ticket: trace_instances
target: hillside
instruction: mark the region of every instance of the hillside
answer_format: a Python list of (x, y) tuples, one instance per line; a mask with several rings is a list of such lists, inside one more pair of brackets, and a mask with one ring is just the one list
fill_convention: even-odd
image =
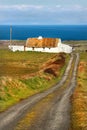
[(0, 111), (2, 111), (4, 110), (13, 104), (14, 104), (36, 93), (41, 92), (47, 89), (57, 82), (58, 82), (65, 70), (69, 57), (70, 56), (63, 53), (57, 54), (42, 53), (34, 52), (15, 52), (15, 53), (8, 50), (0, 50), (0, 89)]

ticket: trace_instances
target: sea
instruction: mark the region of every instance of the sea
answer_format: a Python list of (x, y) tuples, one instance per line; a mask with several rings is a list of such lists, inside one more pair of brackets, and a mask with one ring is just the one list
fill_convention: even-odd
[(0, 40), (10, 40), (10, 26), (12, 29), (12, 40), (26, 40), (28, 38), (36, 37), (40, 36), (48, 38), (60, 38), (63, 40), (61, 41), (68, 40), (87, 40), (87, 25), (10, 25), (12, 26), (8, 25), (0, 25)]

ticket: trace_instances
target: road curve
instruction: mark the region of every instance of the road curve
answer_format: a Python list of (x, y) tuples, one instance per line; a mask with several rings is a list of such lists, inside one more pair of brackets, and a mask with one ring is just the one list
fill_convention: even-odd
[[(55, 92), (59, 88), (65, 83), (69, 73), (71, 66), (72, 63), (74, 58), (74, 54), (72, 54), (69, 62), (65, 72), (60, 82), (53, 87), (46, 91), (42, 93), (34, 95), (23, 101), (22, 101), (16, 105), (12, 107), (6, 111), (2, 113), (0, 113), (0, 130), (13, 130), (17, 123), (27, 112), (30, 109), (38, 102), (51, 93)], [(69, 112), (70, 104), (69, 97), (71, 96), (72, 92), (72, 91), (76, 85), (76, 76), (77, 68), (79, 60), (79, 54), (76, 54), (76, 62), (75, 62), (73, 74), (72, 79), (69, 85), (70, 87), (65, 90), (62, 95), (61, 98), (59, 97), (58, 98), (56, 101), (56, 103), (58, 99), (58, 101), (58, 103), (54, 104), (54, 106), (50, 111), (50, 113), (48, 112), (50, 116), (47, 117), (47, 122), (46, 120), (47, 125), (44, 126), (43, 129), (48, 130), (67, 130), (67, 126), (66, 125), (63, 124), (69, 124), (69, 120), (67, 119), (66, 121), (64, 118), (65, 116), (69, 118), (71, 117), (67, 116), (68, 113), (66, 112)], [(41, 130), (42, 130), (41, 126), (40, 129)], [(36, 130), (34, 129), (32, 128), (32, 130)], [(66, 129), (65, 129), (65, 125), (66, 126)], [(65, 103), (66, 101), (66, 105)], [(39, 128), (37, 129), (39, 130)], [(60, 98), (60, 101), (59, 99)], [(63, 113), (65, 114), (62, 114)]]

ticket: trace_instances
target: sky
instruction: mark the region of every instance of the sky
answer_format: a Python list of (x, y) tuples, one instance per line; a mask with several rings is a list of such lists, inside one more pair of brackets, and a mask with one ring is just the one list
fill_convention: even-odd
[(87, 25), (87, 0), (0, 0), (0, 25)]

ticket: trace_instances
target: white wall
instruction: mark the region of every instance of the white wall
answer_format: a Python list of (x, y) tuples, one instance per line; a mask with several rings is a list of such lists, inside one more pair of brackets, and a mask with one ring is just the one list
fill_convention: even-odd
[(24, 46), (11, 45), (9, 45), (8, 48), (14, 52), (17, 51), (24, 51)]
[(62, 44), (58, 44), (58, 49), (63, 52), (67, 53), (71, 53), (72, 51), (72, 47), (68, 45), (64, 44), (60, 43)]
[[(32, 51), (43, 52), (56, 53), (63, 52), (67, 53), (71, 53), (72, 51), (72, 47), (68, 46), (70, 45), (61, 44), (63, 43), (58, 43), (58, 47), (50, 48), (45, 47), (47, 48), (33, 48), (35, 49), (31, 48), (25, 47), (25, 51)], [(17, 46), (13, 45), (15, 46), (12, 45), (7, 46), (9, 47), (9, 50), (10, 48), (13, 52), (18, 51), (24, 51), (24, 46)]]

